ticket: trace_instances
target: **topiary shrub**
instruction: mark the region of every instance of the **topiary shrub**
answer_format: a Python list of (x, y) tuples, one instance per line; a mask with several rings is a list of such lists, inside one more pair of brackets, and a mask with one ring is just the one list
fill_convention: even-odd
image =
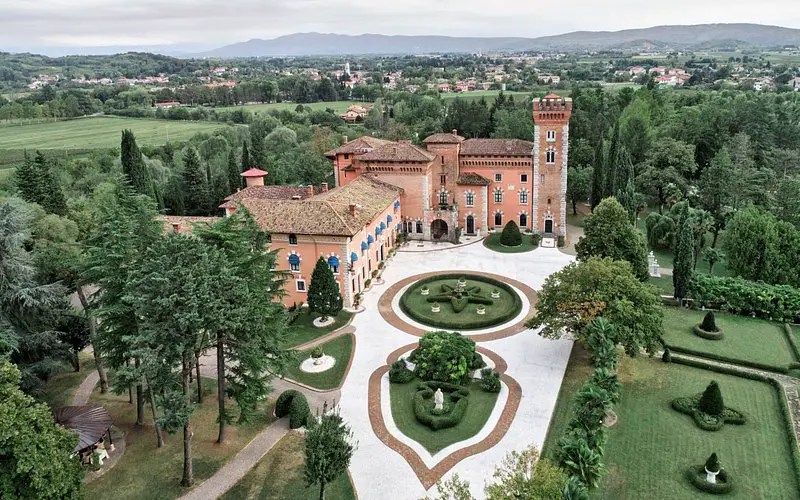
[(563, 235), (559, 235), (557, 239), (557, 247), (560, 248), (564, 247), (565, 245), (565, 238)]
[[(428, 426), (434, 431), (455, 426), (462, 420), (466, 413), (468, 404), (469, 391), (457, 385), (444, 382), (423, 382), (418, 386), (417, 391), (414, 395), (413, 406), (415, 417), (421, 423)], [(441, 389), (445, 396), (442, 411), (434, 412), (434, 395), (437, 389)]]
[(425, 381), (437, 381), (453, 383), (463, 383), (468, 381), (470, 369), (473, 363), (476, 346), (473, 340), (456, 332), (434, 331), (425, 334), (420, 340), (418, 349), (414, 352), (415, 374)]
[(662, 361), (666, 363), (670, 363), (672, 361), (671, 356), (671, 352), (669, 348), (666, 348), (663, 353), (662, 357)]
[(500, 374), (489, 368), (484, 368), (481, 372), (481, 385), (484, 390), (488, 392), (494, 393), (498, 393), (501, 389)]
[(500, 242), (502, 246), (513, 247), (520, 246), (522, 243), (522, 236), (518, 226), (514, 220), (510, 220), (503, 229), (500, 238)]
[[(687, 471), (687, 476), (690, 482), (697, 488), (707, 493), (718, 494), (728, 493), (732, 488), (731, 480), (719, 463), (716, 452), (712, 454), (703, 465), (692, 466)], [(708, 481), (707, 472), (716, 473), (713, 483)]]
[(707, 414), (715, 416), (721, 416), (725, 407), (721, 391), (716, 381), (712, 381), (707, 387), (703, 393), (699, 401), (698, 406), (701, 411)]
[(291, 429), (299, 428), (305, 426), (310, 416), (310, 411), (308, 403), (304, 395), (299, 393), (293, 397), (290, 404), (289, 413), (289, 425)]
[(391, 383), (407, 383), (411, 381), (414, 377), (414, 373), (407, 368), (405, 361), (401, 359), (393, 362), (389, 371), (389, 379)]
[(296, 396), (302, 394), (295, 390), (287, 390), (280, 394), (276, 401), (275, 408), (275, 414), (277, 418), (281, 418), (288, 415), (290, 411), (290, 407), (292, 399)]
[(315, 346), (311, 351), (310, 353), (312, 358), (316, 359), (321, 358), (324, 354), (323, 350), (321, 346)]
[(702, 338), (710, 340), (721, 340), (724, 336), (723, 332), (717, 327), (713, 311), (708, 311), (701, 323), (693, 328), (694, 333)]
[(715, 321), (715, 317), (713, 311), (708, 311), (703, 320), (700, 326), (702, 329), (708, 332), (715, 332), (719, 331)]
[(712, 472), (719, 472), (721, 469), (716, 452), (712, 454), (707, 460), (704, 466), (707, 471)]

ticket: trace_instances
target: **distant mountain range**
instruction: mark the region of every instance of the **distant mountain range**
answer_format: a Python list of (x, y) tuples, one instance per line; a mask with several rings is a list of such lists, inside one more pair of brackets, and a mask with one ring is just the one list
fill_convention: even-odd
[(252, 39), (248, 41), (229, 45), (193, 55), (201, 57), (219, 57), (224, 58), (270, 56), (392, 54), (451, 53), (539, 50), (576, 51), (581, 50), (635, 49), (648, 50), (665, 48), (680, 49), (728, 47), (770, 48), (788, 46), (800, 46), (800, 29), (754, 24), (704, 24), (664, 26), (616, 31), (581, 31), (535, 38), (509, 37), (494, 38), (430, 36), (393, 36), (373, 34), (353, 35), (310, 33), (298, 33), (271, 39)]

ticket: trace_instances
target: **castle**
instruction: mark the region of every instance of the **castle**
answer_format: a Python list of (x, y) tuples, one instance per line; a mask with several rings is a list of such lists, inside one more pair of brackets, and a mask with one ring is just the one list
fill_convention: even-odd
[[(279, 269), (288, 271), (292, 277), (286, 288), (285, 304), (304, 302), (313, 269), (319, 257), (326, 259), (340, 285), (346, 307), (352, 307), (356, 298), (381, 265), (401, 232), (413, 240), (456, 241), (458, 231), (467, 235), (482, 236), (514, 220), (522, 230), (553, 236), (566, 236), (566, 198), (569, 122), (572, 100), (551, 94), (533, 101), (534, 142), (512, 139), (465, 139), (455, 132), (434, 134), (424, 139), (424, 148), (405, 141), (396, 142), (363, 136), (326, 153), (333, 162), (336, 186), (265, 186), (266, 170), (252, 169), (243, 173), (248, 186), (228, 197), (221, 206), (228, 216), (243, 205), (272, 237), (272, 248), (279, 250)], [(178, 218), (170, 218), (173, 230), (182, 231)]]

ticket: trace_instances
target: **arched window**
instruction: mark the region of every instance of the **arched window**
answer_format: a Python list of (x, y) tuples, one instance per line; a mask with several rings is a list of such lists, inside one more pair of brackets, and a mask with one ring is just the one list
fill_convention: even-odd
[(528, 202), (528, 191), (524, 189), (519, 192), (519, 203), (522, 204), (526, 205)]
[(448, 195), (447, 191), (440, 191), (439, 196), (439, 204), (442, 205), (447, 205), (448, 203)]
[(474, 205), (475, 200), (475, 196), (473, 192), (467, 192), (465, 195), (466, 201), (465, 206), (468, 207), (473, 207)]
[(527, 214), (523, 214), (525, 213), (519, 215), (519, 226), (522, 227), (527, 227)]
[(502, 226), (502, 213), (498, 212), (496, 212), (494, 218), (494, 225), (497, 227)]
[(546, 163), (549, 164), (555, 164), (556, 153), (555, 149), (551, 147), (546, 152)]
[(494, 192), (494, 202), (497, 203), (502, 203), (503, 201), (503, 193), (501, 188), (496, 188)]
[(423, 233), (423, 229), (422, 222), (418, 220), (417, 222), (416, 220), (416, 231), (418, 234), (422, 234)]

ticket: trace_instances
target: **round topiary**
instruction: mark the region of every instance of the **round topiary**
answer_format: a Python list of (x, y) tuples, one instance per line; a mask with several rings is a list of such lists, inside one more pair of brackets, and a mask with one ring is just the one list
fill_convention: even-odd
[(324, 353), (323, 352), (323, 348), (320, 346), (315, 346), (311, 351), (311, 357), (316, 359), (322, 357)]
[(289, 414), (290, 410), (290, 406), (292, 401), (294, 397), (298, 395), (302, 395), (301, 393), (295, 390), (287, 390), (280, 394), (276, 401), (275, 408), (275, 414), (277, 418), (281, 418)]
[[(702, 491), (713, 494), (722, 494), (730, 492), (732, 488), (732, 484), (731, 479), (719, 463), (716, 452), (712, 454), (707, 460), (704, 465), (698, 465), (690, 467), (687, 471), (687, 476), (690, 482), (697, 488)], [(710, 482), (708, 478), (712, 478), (714, 482)]]
[(662, 361), (666, 363), (670, 363), (672, 361), (671, 358), (671, 352), (669, 348), (665, 348), (665, 349), (662, 356)]
[(514, 220), (510, 220), (503, 229), (500, 238), (501, 245), (511, 247), (520, 246), (522, 243), (522, 236), (518, 226)]
[(481, 372), (481, 384), (483, 389), (488, 392), (494, 393), (498, 393), (501, 389), (500, 374), (489, 368), (484, 368)]
[(699, 410), (706, 414), (719, 417), (723, 414), (725, 407), (721, 391), (716, 381), (712, 381), (707, 387), (700, 398), (698, 405)]
[(405, 361), (401, 359), (394, 362), (391, 366), (389, 373), (389, 377), (390, 383), (407, 383), (411, 381), (414, 377), (414, 373), (407, 368)]
[(723, 332), (717, 327), (713, 311), (708, 311), (701, 323), (693, 328), (695, 334), (703, 338), (710, 340), (719, 340), (724, 337)]
[(419, 347), (415, 352), (415, 372), (423, 381), (437, 381), (453, 383), (462, 383), (468, 379), (470, 370), (476, 350), (476, 345), (473, 340), (456, 332), (435, 331), (426, 333), (419, 341)]
[(292, 398), (289, 410), (289, 425), (291, 429), (299, 428), (305, 426), (310, 415), (310, 411), (308, 403), (304, 395), (299, 393)]

